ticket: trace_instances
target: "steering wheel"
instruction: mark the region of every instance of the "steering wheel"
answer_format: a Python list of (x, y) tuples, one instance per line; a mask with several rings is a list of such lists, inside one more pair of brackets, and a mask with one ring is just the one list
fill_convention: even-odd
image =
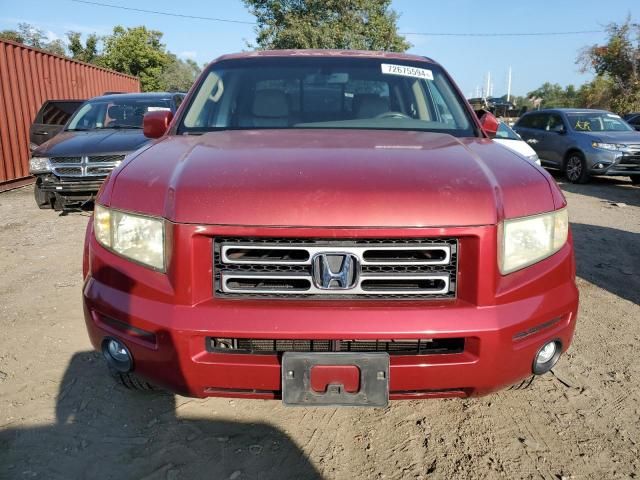
[(385, 112), (376, 116), (375, 118), (378, 119), (390, 118), (405, 119), (411, 119), (413, 118), (401, 112), (393, 111), (388, 111), (390, 112)]

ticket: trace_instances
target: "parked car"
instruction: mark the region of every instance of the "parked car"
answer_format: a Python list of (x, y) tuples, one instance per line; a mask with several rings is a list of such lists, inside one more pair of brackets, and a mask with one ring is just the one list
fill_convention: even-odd
[(313, 50), (238, 53), (222, 57), (206, 67), (174, 120), (172, 111), (150, 112), (144, 119), (144, 133), (158, 141), (130, 155), (100, 190), (85, 242), (83, 295), (85, 319), (91, 341), (124, 384), (135, 389), (156, 385), (185, 395), (282, 399), (286, 405), (385, 405), (388, 400), (483, 395), (549, 371), (572, 341), (578, 306), (574, 256), (564, 196), (552, 177), (489, 139), (499, 127), (493, 114), (478, 119), (442, 66), (426, 57), (394, 53)]
[(560, 169), (571, 183), (587, 183), (592, 175), (629, 176), (634, 184), (640, 183), (640, 134), (636, 132), (619, 116), (608, 111), (584, 109), (551, 109), (531, 112), (521, 117), (514, 127), (515, 131), (535, 150), (544, 166)]
[(634, 112), (636, 113), (631, 113), (626, 115), (623, 117), (625, 121), (631, 125), (636, 131), (640, 131), (640, 112)]
[(494, 141), (513, 151), (526, 159), (530, 162), (540, 166), (541, 163), (536, 152), (525, 142), (522, 139), (514, 130), (505, 123), (501, 121), (494, 139)]
[(86, 100), (48, 100), (43, 103), (34, 120), (30, 128), (30, 150), (33, 151), (39, 146), (52, 138), (60, 132), (73, 114)]
[(30, 172), (37, 177), (33, 195), (39, 208), (52, 208), (59, 210), (79, 207), (94, 198), (104, 180), (113, 169), (120, 164), (126, 155), (149, 142), (143, 133), (143, 116), (149, 112), (160, 111), (175, 112), (185, 94), (161, 93), (137, 93), (133, 94), (109, 94), (91, 99), (82, 105), (69, 120), (61, 133), (34, 150), (30, 162)]

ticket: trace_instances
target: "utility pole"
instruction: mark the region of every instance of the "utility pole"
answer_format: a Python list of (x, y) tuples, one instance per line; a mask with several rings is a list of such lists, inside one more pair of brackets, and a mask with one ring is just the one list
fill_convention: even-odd
[(491, 78), (491, 72), (489, 71), (487, 75), (487, 87), (485, 91), (486, 93), (486, 97), (488, 97), (490, 96)]
[(508, 78), (507, 97), (507, 102), (511, 101), (510, 100), (511, 93), (512, 79), (512, 69), (510, 65), (508, 72)]

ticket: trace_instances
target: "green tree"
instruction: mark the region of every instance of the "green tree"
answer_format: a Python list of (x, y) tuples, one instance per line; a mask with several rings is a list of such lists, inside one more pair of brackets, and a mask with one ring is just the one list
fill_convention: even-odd
[(391, 0), (243, 0), (245, 5), (257, 18), (256, 41), (258, 49), (319, 48), (377, 50), (402, 52), (410, 48), (410, 43), (397, 32), (397, 24), (398, 14), (390, 8)]
[(188, 91), (199, 74), (201, 70), (197, 63), (190, 59), (182, 60), (173, 54), (169, 53), (169, 62), (160, 77), (160, 89), (173, 92), (173, 91), (184, 92)]
[(171, 60), (161, 40), (163, 34), (159, 31), (149, 30), (143, 26), (127, 28), (115, 26), (112, 35), (107, 36), (103, 39), (104, 47), (102, 54), (97, 61), (99, 65), (124, 73), (139, 77), (143, 91), (149, 91), (160, 90), (162, 85), (161, 75)]
[(95, 63), (98, 58), (98, 47), (99, 37), (95, 34), (88, 35), (84, 45), (82, 42), (81, 33), (79, 32), (70, 31), (66, 34), (68, 41), (68, 49), (73, 59), (89, 63)]
[(0, 31), (0, 39), (7, 40), (19, 43), (24, 43), (24, 39), (20, 33), (18, 31), (14, 30), (7, 29), (7, 30)]
[(593, 45), (584, 49), (578, 59), (583, 71), (593, 70), (598, 77), (611, 83), (611, 109), (621, 113), (640, 110), (640, 24), (632, 23), (629, 16), (623, 24), (610, 23), (607, 28), (608, 37), (606, 45)]
[(594, 108), (608, 110), (613, 110), (612, 103), (613, 82), (608, 76), (597, 76), (593, 81), (583, 84), (580, 88), (578, 92), (579, 101), (578, 102), (580, 107), (587, 108)]
[[(538, 104), (542, 107), (549, 108), (561, 108), (566, 107), (570, 108), (577, 107), (579, 102), (578, 92), (574, 86), (570, 85), (564, 88), (559, 84), (555, 83), (545, 82), (541, 87), (528, 93), (527, 96), (534, 106)], [(541, 99), (541, 102), (536, 102), (535, 99)]]
[(28, 23), (18, 23), (18, 30), (5, 30), (0, 33), (0, 38), (5, 39), (24, 44), (24, 45), (44, 50), (58, 55), (65, 56), (66, 52), (64, 43), (59, 39), (49, 40), (44, 31)]

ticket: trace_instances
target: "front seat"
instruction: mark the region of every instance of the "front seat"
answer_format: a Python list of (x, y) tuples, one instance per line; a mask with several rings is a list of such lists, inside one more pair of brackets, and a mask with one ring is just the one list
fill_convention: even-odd
[(239, 126), (270, 127), (286, 127), (290, 124), (288, 99), (285, 92), (275, 89), (256, 90), (251, 107), (250, 115), (242, 115), (239, 121)]
[(108, 127), (119, 126), (124, 124), (125, 111), (123, 106), (119, 105), (113, 105), (108, 108), (108, 116), (110, 120), (106, 126)]
[(356, 119), (374, 118), (390, 111), (389, 98), (387, 97), (382, 97), (376, 94), (358, 94), (354, 96), (353, 103), (353, 112)]

